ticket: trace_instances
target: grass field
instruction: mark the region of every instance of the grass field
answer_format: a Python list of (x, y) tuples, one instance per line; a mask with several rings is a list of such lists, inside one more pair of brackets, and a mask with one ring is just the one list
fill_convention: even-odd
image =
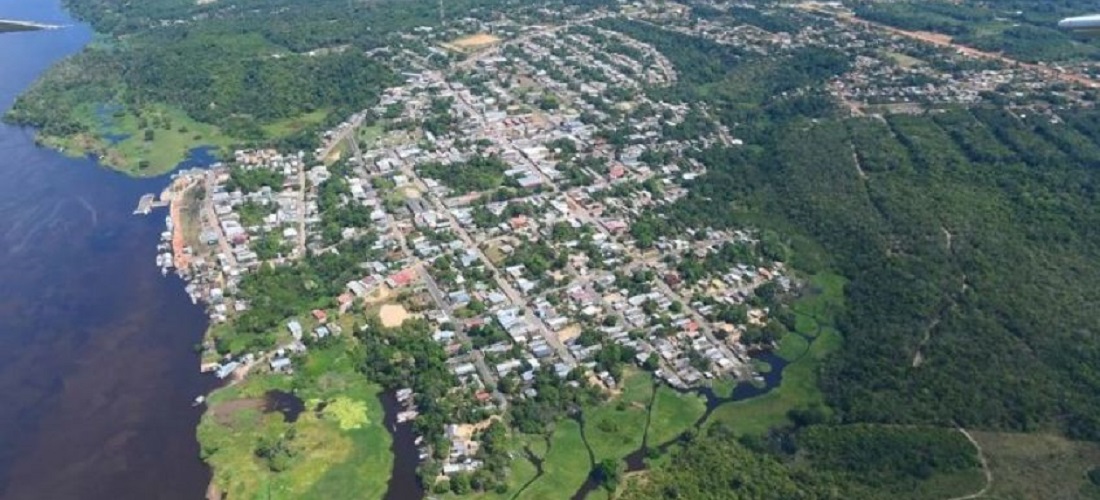
[(364, 126), (359, 128), (359, 139), (364, 149), (368, 149), (376, 147), (380, 138), (381, 138), (384, 133), (384, 128), (380, 125), (375, 125), (371, 126)]
[(656, 446), (676, 438), (693, 425), (706, 412), (706, 404), (703, 397), (692, 394), (682, 394), (662, 385), (657, 391), (651, 412), (648, 441), (650, 446)]
[(1047, 500), (1100, 498), (1100, 488), (1090, 483), (1086, 475), (1091, 468), (1100, 466), (1100, 443), (1071, 441), (1062, 437), (1046, 434), (1034, 434), (975, 432), (970, 432), (981, 446), (990, 466), (993, 478), (992, 487), (984, 498), (1012, 500), (1023, 499)]
[(841, 346), (841, 336), (832, 328), (823, 330), (821, 334), (811, 345), (806, 355), (786, 366), (780, 386), (763, 395), (750, 399), (724, 404), (716, 409), (707, 424), (725, 423), (740, 434), (762, 434), (774, 426), (790, 423), (786, 412), (797, 407), (823, 403), (823, 397), (817, 384), (817, 371), (821, 362), (827, 355)]
[(544, 475), (533, 483), (529, 487), (520, 498), (524, 500), (556, 500), (569, 497), (584, 484), (591, 469), (587, 451), (581, 436), (579, 424), (573, 420), (564, 420), (558, 423), (552, 438), (550, 448), (545, 457), (544, 466)]
[(653, 381), (650, 374), (635, 369), (625, 371), (621, 394), (604, 404), (584, 410), (585, 434), (597, 462), (606, 459), (620, 459), (639, 448), (643, 443), (647, 417), (647, 408), (653, 391)]
[(265, 134), (269, 137), (283, 137), (291, 135), (304, 129), (320, 123), (328, 116), (329, 111), (326, 109), (321, 109), (300, 116), (277, 121), (262, 126)]
[(887, 52), (884, 54), (902, 68), (909, 68), (920, 65), (925, 64), (923, 60), (904, 54), (896, 52)]
[(808, 350), (810, 343), (807, 339), (798, 334), (789, 333), (782, 338), (776, 351), (777, 355), (787, 361), (795, 361), (804, 355)]

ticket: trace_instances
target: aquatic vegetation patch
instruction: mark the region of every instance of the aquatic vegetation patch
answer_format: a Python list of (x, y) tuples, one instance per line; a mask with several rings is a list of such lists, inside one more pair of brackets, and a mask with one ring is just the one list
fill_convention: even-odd
[(370, 422), (366, 403), (341, 396), (334, 399), (327, 404), (322, 411), (322, 415), (327, 419), (336, 421), (342, 431), (352, 430), (362, 428)]

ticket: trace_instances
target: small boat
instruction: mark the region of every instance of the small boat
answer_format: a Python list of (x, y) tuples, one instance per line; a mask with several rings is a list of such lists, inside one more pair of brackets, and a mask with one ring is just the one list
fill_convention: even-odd
[(191, 407), (195, 407), (204, 404), (207, 398), (203, 395), (198, 395), (194, 400)]

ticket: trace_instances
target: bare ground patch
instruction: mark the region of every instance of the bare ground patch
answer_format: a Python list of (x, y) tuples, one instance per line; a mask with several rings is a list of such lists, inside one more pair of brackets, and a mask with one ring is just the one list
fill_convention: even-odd
[(217, 423), (223, 426), (232, 426), (236, 416), (240, 412), (252, 409), (253, 410), (262, 411), (264, 406), (264, 399), (260, 398), (248, 398), (223, 402), (212, 406), (209, 410)]

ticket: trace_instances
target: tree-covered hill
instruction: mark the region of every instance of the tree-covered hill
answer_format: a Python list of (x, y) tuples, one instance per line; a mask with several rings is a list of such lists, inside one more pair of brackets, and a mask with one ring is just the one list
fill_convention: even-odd
[[(1100, 136), (1097, 111), (1081, 110), (1034, 116), (987, 107), (933, 110), (921, 115), (841, 118), (829, 97), (817, 97), (830, 71), (844, 71), (842, 61), (826, 65), (784, 64), (782, 70), (762, 71), (769, 63), (728, 48), (735, 61), (722, 72), (687, 64), (716, 49), (703, 42), (685, 43), (679, 35), (630, 24), (613, 26), (658, 46), (685, 74), (669, 97), (708, 102), (734, 133), (746, 138), (746, 147), (714, 148), (696, 155), (709, 168), (707, 175), (689, 184), (689, 196), (641, 219), (631, 230), (641, 243), (676, 234), (684, 227), (763, 227), (787, 236), (793, 249), (792, 263), (803, 270), (836, 269), (850, 279), (845, 291), (848, 307), (840, 322), (846, 345), (827, 362), (821, 380), (829, 402), (846, 422), (916, 423), (1021, 430), (1058, 428), (1077, 438), (1098, 439), (1100, 337), (1097, 332), (1100, 270), (1100, 194), (1096, 169)], [(800, 90), (793, 98), (758, 90), (796, 80)]]

